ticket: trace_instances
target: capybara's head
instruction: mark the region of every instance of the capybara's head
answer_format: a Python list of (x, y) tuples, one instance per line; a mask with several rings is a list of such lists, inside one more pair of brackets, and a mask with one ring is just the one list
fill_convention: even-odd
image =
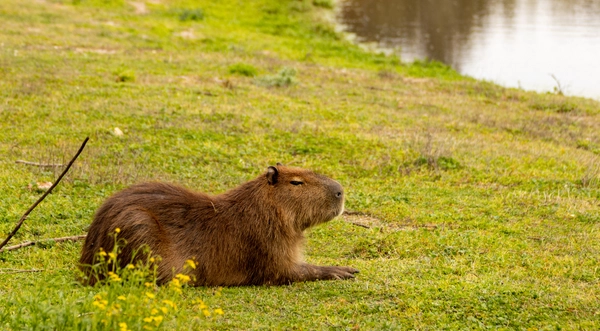
[(338, 182), (327, 177), (302, 168), (290, 167), (284, 166), (278, 163), (277, 166), (272, 166), (268, 168), (265, 176), (269, 186), (269, 197), (276, 205), (282, 211), (292, 218), (297, 222), (297, 226), (303, 229), (331, 220), (342, 213), (344, 208), (344, 192), (342, 186)]

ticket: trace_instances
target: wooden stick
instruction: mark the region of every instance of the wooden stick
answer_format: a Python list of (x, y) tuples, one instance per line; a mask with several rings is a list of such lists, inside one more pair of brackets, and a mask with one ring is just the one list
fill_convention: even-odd
[[(361, 223), (349, 221), (346, 221), (347, 223), (357, 226), (365, 228), (370, 229), (371, 227), (367, 225)], [(0, 251), (1, 253), (1, 249)]]
[(0, 270), (0, 274), (14, 274), (19, 273), (36, 272), (41, 272), (45, 270), (43, 269), (32, 269), (24, 270), (12, 269), (8, 269), (12, 271), (4, 271)]
[[(368, 217), (375, 218), (375, 217), (369, 214), (364, 212), (348, 210), (344, 210), (343, 215), (356, 216), (364, 216)], [(371, 226), (357, 222), (349, 221), (350, 220), (346, 220), (344, 221), (353, 225), (369, 229), (371, 228)]]
[(55, 238), (39, 240), (35, 241), (29, 241), (16, 245), (7, 247), (0, 249), (0, 253), (7, 251), (19, 249), (24, 247), (31, 246), (38, 244), (38, 243), (54, 241), (55, 242), (72, 241), (76, 241), (81, 240), (86, 238), (86, 235), (78, 235), (76, 236), (72, 236)]
[(17, 163), (34, 166), (43, 167), (61, 167), (65, 165), (63, 164), (46, 164), (33, 162), (21, 160), (16, 160), (15, 163)]
[(67, 172), (83, 150), (89, 139), (87, 136), (76, 154), (70, 161), (67, 166), (51, 187), (29, 208), (21, 218), (15, 227), (5, 240), (0, 244), (0, 251), (9, 241), (17, 232), (29, 214), (37, 205), (43, 201), (46, 196), (52, 192), (52, 191), (58, 184)]

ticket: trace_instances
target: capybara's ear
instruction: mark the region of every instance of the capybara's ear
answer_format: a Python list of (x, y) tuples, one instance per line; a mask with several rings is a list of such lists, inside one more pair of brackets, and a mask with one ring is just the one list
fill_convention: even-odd
[(267, 172), (266, 176), (269, 184), (273, 186), (276, 182), (277, 184), (278, 176), (278, 172), (277, 168), (273, 167), (274, 166), (269, 166)]
[(276, 165), (279, 166), (283, 166), (283, 164), (279, 162), (278, 161)]

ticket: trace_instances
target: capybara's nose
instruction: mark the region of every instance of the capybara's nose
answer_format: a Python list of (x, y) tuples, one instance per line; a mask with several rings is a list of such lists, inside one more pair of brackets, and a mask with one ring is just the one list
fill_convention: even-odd
[(343, 191), (343, 187), (337, 181), (333, 181), (330, 186), (331, 191), (337, 199), (343, 199), (344, 194)]

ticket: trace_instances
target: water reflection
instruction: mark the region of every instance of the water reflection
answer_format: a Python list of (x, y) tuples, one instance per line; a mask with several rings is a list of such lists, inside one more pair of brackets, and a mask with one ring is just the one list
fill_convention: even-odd
[(399, 48), (403, 59), (428, 58), (435, 59), (451, 65), (459, 71), (468, 75), (495, 81), (501, 84), (541, 90), (551, 90), (556, 84), (553, 75), (567, 88), (567, 92), (600, 98), (600, 66), (597, 61), (600, 56), (600, 1), (588, 0), (346, 0), (341, 2), (340, 19), (350, 32), (355, 33), (360, 41), (375, 41), (388, 48)]

